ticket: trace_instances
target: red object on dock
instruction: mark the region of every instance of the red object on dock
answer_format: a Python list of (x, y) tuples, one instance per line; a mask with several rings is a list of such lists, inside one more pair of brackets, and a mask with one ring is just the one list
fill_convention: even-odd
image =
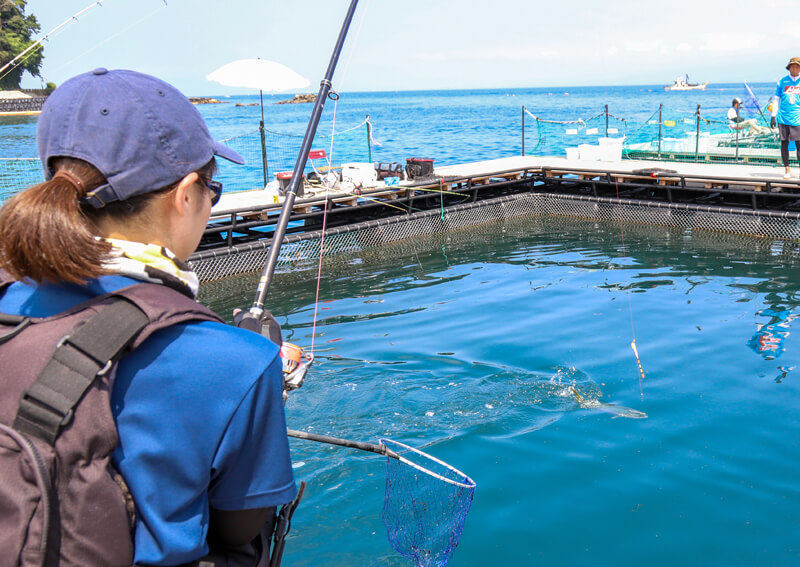
[[(285, 172), (280, 172), (275, 174), (275, 176), (278, 181), (280, 190), (283, 191), (287, 190), (291, 182), (293, 171), (287, 171)], [(297, 192), (298, 196), (302, 196), (302, 183)], [(302, 178), (305, 179), (305, 174), (303, 174)]]

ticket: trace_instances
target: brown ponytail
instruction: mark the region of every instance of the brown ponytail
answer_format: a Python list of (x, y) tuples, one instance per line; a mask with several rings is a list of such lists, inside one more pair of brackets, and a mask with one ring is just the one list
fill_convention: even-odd
[[(139, 222), (147, 222), (147, 208), (151, 201), (176, 188), (178, 183), (121, 201), (112, 202), (99, 209), (81, 204), (80, 199), (90, 191), (106, 183), (104, 176), (91, 164), (77, 158), (60, 157), (52, 159), (51, 164), (56, 173), (49, 181), (33, 186), (9, 199), (0, 209), (0, 266), (17, 280), (28, 278), (37, 282), (67, 283), (83, 283), (87, 280), (111, 273), (102, 267), (111, 249), (110, 244), (95, 237), (101, 233), (97, 225), (107, 218), (121, 219), (139, 217)], [(216, 170), (216, 162), (213, 158), (197, 171), (201, 179), (211, 179)]]
[(64, 171), (68, 174), (33, 186), (9, 199), (0, 209), (0, 266), (16, 279), (30, 278), (35, 281), (82, 283), (86, 280), (108, 273), (101, 265), (110, 250), (110, 244), (95, 238), (96, 230), (94, 224), (83, 211), (79, 201), (88, 191), (105, 183), (105, 179), (97, 169), (84, 161), (72, 158), (57, 158), (52, 164), (56, 171)]

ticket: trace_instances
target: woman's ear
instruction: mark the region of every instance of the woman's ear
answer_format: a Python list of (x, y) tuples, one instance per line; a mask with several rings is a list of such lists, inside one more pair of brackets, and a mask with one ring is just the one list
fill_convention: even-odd
[(199, 181), (199, 175), (195, 172), (191, 172), (179, 181), (174, 191), (170, 192), (169, 204), (176, 212), (182, 216), (195, 209), (195, 203), (198, 193), (193, 186)]

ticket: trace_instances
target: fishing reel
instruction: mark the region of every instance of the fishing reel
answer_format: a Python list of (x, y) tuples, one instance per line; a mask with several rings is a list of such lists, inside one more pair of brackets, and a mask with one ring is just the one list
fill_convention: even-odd
[(304, 351), (301, 347), (289, 342), (283, 342), (280, 351), (280, 355), (283, 367), (283, 401), (286, 402), (289, 392), (299, 388), (303, 385), (306, 374), (313, 363), (314, 357), (312, 353)]
[(307, 372), (314, 360), (313, 354), (307, 353), (300, 347), (292, 343), (282, 341), (282, 336), (280, 326), (269, 311), (263, 311), (258, 314), (236, 310), (234, 310), (234, 323), (237, 327), (247, 329), (269, 338), (273, 343), (281, 344), (280, 353), (283, 372), (283, 403), (287, 400), (289, 392), (302, 386)]

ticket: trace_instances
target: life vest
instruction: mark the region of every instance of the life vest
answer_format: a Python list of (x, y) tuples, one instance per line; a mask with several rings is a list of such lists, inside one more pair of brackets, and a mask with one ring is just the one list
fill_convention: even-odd
[[(119, 441), (109, 401), (119, 359), (159, 329), (187, 321), (222, 321), (216, 314), (180, 292), (159, 284), (139, 283), (90, 300), (49, 318), (33, 318), (0, 314), (0, 535), (0, 565), (19, 567), (117, 567), (133, 565), (134, 506), (123, 478), (114, 468), (110, 459)], [(0, 270), (0, 297), (13, 281)]]

